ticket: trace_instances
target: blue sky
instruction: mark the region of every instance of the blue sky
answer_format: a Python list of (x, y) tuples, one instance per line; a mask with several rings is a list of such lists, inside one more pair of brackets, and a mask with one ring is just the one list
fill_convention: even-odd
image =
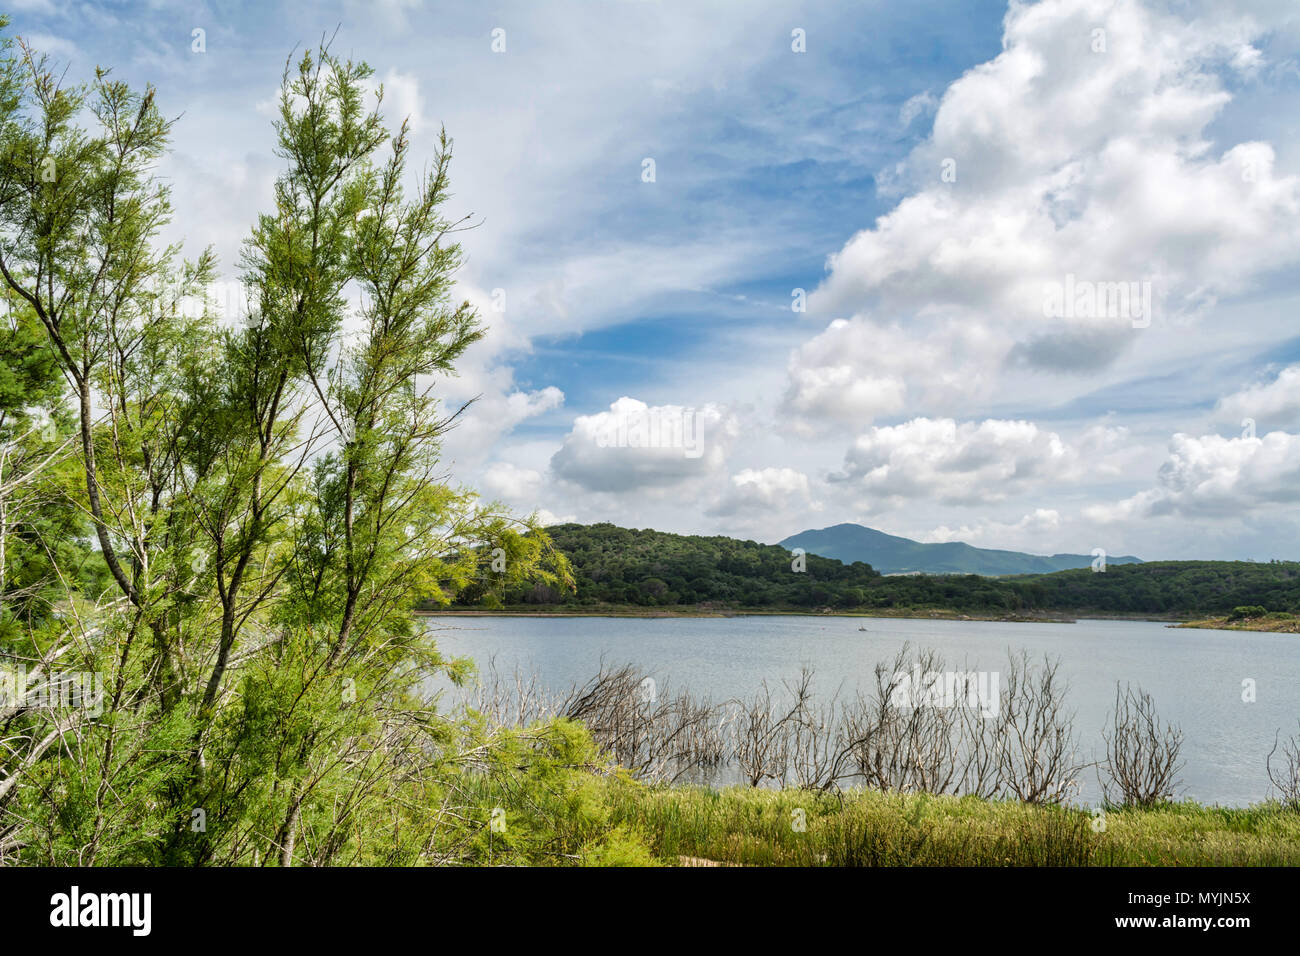
[[(475, 215), (459, 292), (479, 305), (492, 333), (468, 355), (461, 377), (440, 384), (445, 402), (479, 399), (446, 447), (458, 477), (519, 509), (548, 517), (777, 540), (803, 528), (852, 520), (911, 537), (1038, 551), (1135, 553), (1144, 557), (1297, 557), (1300, 456), (1300, 144), (1292, 118), (1300, 105), (1300, 8), (1290, 0), (1042, 0), (1038, 2), (660, 2), (98, 3), (17, 0), (10, 29), (86, 76), (97, 63), (136, 83), (152, 82), (177, 122), (174, 153), (160, 167), (175, 187), (173, 235), (192, 253), (211, 242), (232, 279), (240, 242), (271, 196), (273, 97), (288, 53), (338, 30), (333, 49), (374, 65), (390, 118), (412, 117), (415, 151), (430, 154), (441, 123), (456, 141), (454, 211)], [(1150, 288), (1154, 315), (1049, 314), (1044, 297), (1075, 282)], [(638, 415), (702, 422), (701, 454), (674, 447), (611, 447), (601, 436)], [(806, 290), (807, 311), (791, 311), (793, 289)]]

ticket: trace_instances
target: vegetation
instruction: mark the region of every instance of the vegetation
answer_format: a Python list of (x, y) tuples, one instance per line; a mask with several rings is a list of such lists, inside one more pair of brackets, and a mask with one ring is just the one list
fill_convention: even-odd
[(778, 790), (625, 787), (611, 791), (612, 818), (649, 836), (649, 848), (656, 858), (669, 865), (828, 866), (1293, 866), (1300, 864), (1300, 815), (1273, 802), (1243, 809), (1205, 807), (1189, 801), (1148, 808), (1110, 808), (1105, 813), (974, 798), (859, 790), (835, 796), (794, 789)]
[(1180, 728), (1162, 724), (1150, 695), (1130, 687), (1121, 690), (1117, 684), (1116, 701), (1110, 728), (1103, 732), (1105, 751), (1101, 764), (1106, 802), (1113, 804), (1151, 806), (1171, 801), (1175, 797), (1183, 736)]
[[(1068, 801), (1083, 770), (1055, 666), (1012, 658), (996, 712), (984, 720), (970, 707), (916, 707), (898, 697), (900, 672), (945, 666), (934, 652), (919, 651), (877, 668), (875, 693), (866, 697), (817, 699), (807, 672), (775, 689), (764, 685), (750, 699), (713, 704), (685, 692), (655, 687), (634, 667), (606, 668), (589, 681), (551, 697), (526, 675), (485, 674), (474, 708), (492, 723), (528, 723), (551, 717), (582, 721), (599, 749), (633, 772), (604, 777), (582, 793), (601, 808), (585, 814), (609, 827), (606, 848), (572, 862), (683, 865), (800, 866), (1074, 866), (1295, 865), (1300, 862), (1300, 737), (1280, 738), (1268, 760), (1268, 773), (1281, 798), (1244, 809), (1211, 807), (1176, 799), (1182, 732), (1159, 721), (1152, 698), (1139, 688), (1120, 687), (1096, 768), (1107, 798), (1100, 807), (1083, 808)], [(746, 785), (710, 786), (684, 782), (694, 776), (727, 776)]]
[[(217, 265), (208, 251), (189, 262), (157, 239), (170, 214), (167, 186), (153, 174), (172, 129), (153, 89), (134, 90), (101, 68), (86, 85), (63, 86), (62, 72), (24, 44), (5, 39), (0, 55), (0, 269), (8, 310), (0, 336), (6, 364), (0, 378), (0, 862), (55, 865), (413, 863), (510, 857), (535, 861), (597, 850), (600, 822), (581, 796), (608, 767), (583, 729), (558, 720), (523, 728), (490, 727), (470, 714), (441, 714), (420, 695), (421, 680), (438, 671), (462, 680), (469, 664), (443, 658), (410, 611), (417, 600), (447, 600), (480, 574), (483, 548), (507, 557), (511, 575), (563, 585), (568, 572), (541, 532), (444, 477), (438, 443), (460, 410), (440, 408), (435, 385), (482, 332), (472, 308), (449, 300), (460, 222), (445, 216), (452, 146), (446, 135), (424, 174), (414, 174), (405, 125), (391, 133), (370, 93), (371, 69), (318, 49), (285, 68), (274, 141), (283, 166), (272, 207), (252, 226), (240, 265), (248, 302), (221, 316), (206, 296)], [(497, 839), (488, 818), (509, 793), (510, 839)]]
[(1137, 613), (1190, 615), (1228, 612), (1242, 604), (1259, 604), (1275, 611), (1300, 612), (1300, 562), (1288, 561), (1251, 562), (1237, 561), (1164, 561), (1130, 565), (1108, 566), (1104, 573), (1076, 570), (1009, 581), (1009, 585), (1020, 590), (1035, 607), (1118, 613)]
[(1300, 633), (1300, 616), (1289, 612), (1268, 612), (1260, 608), (1260, 613), (1243, 616), (1234, 614), (1186, 621), (1179, 627), (1261, 631), (1284, 633)]
[(1264, 616), (1268, 613), (1265, 607), (1258, 605), (1242, 605), (1234, 608), (1228, 616), (1228, 621), (1236, 621)]
[(1186, 616), (1230, 612), (1248, 603), (1283, 612), (1300, 612), (1300, 562), (1179, 561), (1108, 565), (1104, 573), (1081, 568), (1040, 575), (997, 578), (973, 575), (882, 575), (862, 562), (847, 564), (810, 554), (801, 557), (781, 547), (717, 536), (692, 536), (622, 528), (609, 524), (564, 524), (547, 529), (551, 542), (571, 563), (576, 589), (571, 592), (548, 584), (477, 581), (459, 596), (459, 605), (576, 610), (611, 607), (779, 610), (828, 610), (875, 613), (939, 610), (977, 615), (1011, 615), (1099, 613)]
[(764, 607), (858, 606), (865, 598), (866, 588), (881, 577), (870, 566), (859, 563), (845, 565), (836, 560), (809, 555), (804, 558), (804, 572), (795, 573), (796, 557), (782, 547), (718, 536), (686, 536), (646, 530), (629, 530), (609, 524), (584, 525), (566, 524), (546, 530), (555, 547), (566, 556), (573, 572), (576, 590), (565, 590), (540, 582), (501, 587), (489, 578), (473, 584), (460, 595), (461, 603), (469, 605), (495, 599), (506, 604), (566, 604), (572, 606), (623, 604), (645, 607), (686, 605)]

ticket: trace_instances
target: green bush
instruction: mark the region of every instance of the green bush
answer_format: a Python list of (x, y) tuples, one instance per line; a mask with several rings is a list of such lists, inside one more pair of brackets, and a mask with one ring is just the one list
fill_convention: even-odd
[(1238, 620), (1261, 617), (1267, 614), (1266, 608), (1259, 605), (1241, 605), (1233, 608), (1229, 616), (1229, 620)]
[(662, 865), (639, 834), (625, 827), (617, 827), (590, 848), (585, 848), (582, 857), (584, 865), (595, 867), (657, 867)]

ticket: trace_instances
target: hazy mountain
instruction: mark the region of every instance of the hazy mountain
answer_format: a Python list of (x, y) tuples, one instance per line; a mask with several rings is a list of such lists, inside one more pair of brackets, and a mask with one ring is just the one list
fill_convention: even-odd
[[(884, 574), (906, 573), (1003, 575), (1044, 573), (1089, 567), (1094, 559), (1091, 555), (1061, 554), (1045, 556), (1013, 551), (978, 548), (962, 542), (923, 543), (851, 523), (845, 523), (822, 529), (804, 531), (782, 540), (779, 545), (791, 549), (802, 548), (805, 552), (846, 562), (863, 561)], [(1138, 557), (1106, 555), (1107, 564), (1125, 564), (1142, 563)]]

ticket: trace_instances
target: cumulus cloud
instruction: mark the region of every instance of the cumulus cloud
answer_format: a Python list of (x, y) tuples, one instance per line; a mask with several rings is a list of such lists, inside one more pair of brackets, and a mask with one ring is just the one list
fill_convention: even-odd
[(1197, 437), (1179, 433), (1171, 438), (1168, 456), (1157, 472), (1156, 485), (1112, 505), (1096, 505), (1085, 510), (1085, 515), (1094, 521), (1110, 523), (1150, 517), (1177, 516), (1200, 518), (1240, 517), (1250, 512), (1265, 512), (1279, 505), (1292, 506), (1300, 500), (1300, 436), (1276, 430), (1261, 437), (1224, 437), (1213, 435)]
[(1243, 423), (1243, 429), (1247, 419), (1255, 423), (1260, 430), (1270, 427), (1291, 427), (1300, 424), (1300, 365), (1292, 365), (1281, 370), (1271, 381), (1253, 384), (1223, 398), (1217, 403), (1216, 412), (1221, 419)]
[(862, 321), (838, 319), (796, 351), (789, 363), (789, 383), (782, 407), (784, 415), (798, 433), (817, 434), (845, 424), (864, 425), (917, 404), (930, 407), (950, 405), (972, 395), (989, 395), (996, 381), (992, 359), (1006, 351), (1007, 343), (984, 327), (970, 322), (947, 322), (921, 333), (896, 324), (884, 326)]
[(940, 419), (918, 418), (896, 426), (876, 427), (861, 435), (847, 453), (843, 470), (832, 477), (836, 481), (850, 483), (855, 492), (876, 503), (915, 498), (934, 498), (945, 504), (969, 504), (995, 502), (1022, 491), (1033, 481), (1057, 479), (1068, 475), (1078, 461), (1078, 452), (1067, 445), (1056, 433), (1042, 430), (1032, 422), (990, 419), (977, 423)]
[[(986, 395), (1010, 369), (1093, 372), (1113, 364), (1154, 318), (1092, 293), (1131, 282), (1141, 303), (1149, 296), (1156, 325), (1194, 321), (1204, 310), (1300, 257), (1300, 178), (1276, 170), (1274, 149), (1266, 142), (1241, 142), (1216, 151), (1206, 131), (1231, 98), (1224, 76), (1258, 68), (1262, 18), (1209, 7), (1202, 16), (1184, 20), (1149, 9), (1137, 0), (1044, 0), (1009, 7), (1001, 55), (967, 72), (943, 93), (929, 136), (893, 178), (911, 190), (897, 205), (829, 258), (829, 275), (808, 300), (811, 315), (846, 316), (792, 356), (784, 405), (788, 414), (811, 421), (820, 415), (888, 415), (903, 408), (931, 414)], [(919, 360), (950, 345), (941, 362)]]
[(745, 469), (731, 476), (729, 486), (707, 511), (712, 516), (752, 515), (765, 512), (784, 511), (794, 508), (820, 510), (822, 506), (813, 500), (808, 476), (794, 469), (786, 467), (770, 467), (759, 469)]
[(482, 485), (491, 495), (511, 501), (517, 501), (534, 498), (542, 486), (543, 478), (541, 473), (533, 469), (521, 467), (509, 462), (495, 462), (483, 472)]
[(625, 396), (611, 404), (608, 411), (576, 418), (572, 429), (550, 462), (556, 476), (590, 491), (621, 492), (642, 489), (659, 489), (710, 476), (724, 468), (728, 450), (740, 430), (736, 416), (721, 406), (710, 404), (697, 408), (674, 405), (649, 406), (644, 402)]
[(553, 386), (548, 386), (542, 389), (529, 392), (516, 391), (505, 397), (505, 409), (507, 422), (516, 424), (541, 413), (562, 406), (565, 397), (561, 390)]

